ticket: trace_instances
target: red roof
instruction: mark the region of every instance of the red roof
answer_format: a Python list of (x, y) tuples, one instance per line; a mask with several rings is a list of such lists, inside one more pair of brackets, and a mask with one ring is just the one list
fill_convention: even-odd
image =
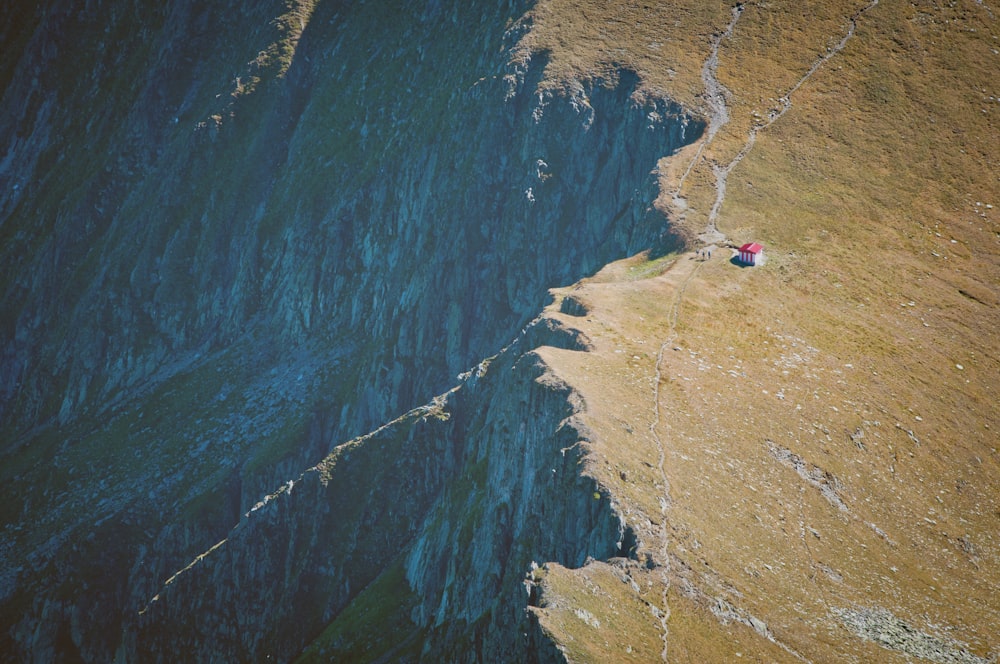
[(740, 247), (739, 251), (753, 254), (757, 254), (763, 251), (762, 245), (755, 243), (747, 243)]

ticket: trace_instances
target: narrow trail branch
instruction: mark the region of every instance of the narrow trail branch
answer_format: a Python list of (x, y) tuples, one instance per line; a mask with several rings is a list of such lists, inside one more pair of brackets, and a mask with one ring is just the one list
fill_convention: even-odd
[[(850, 17), (848, 29), (836, 46), (828, 49), (826, 53), (816, 60), (810, 68), (792, 87), (789, 91), (778, 100), (779, 107), (769, 111), (766, 121), (753, 125), (749, 131), (746, 142), (734, 159), (725, 166), (712, 165), (716, 180), (716, 199), (710, 212), (706, 234), (713, 233), (721, 236), (716, 223), (718, 215), (725, 198), (728, 175), (746, 156), (754, 146), (758, 134), (771, 126), (787, 113), (792, 107), (791, 97), (826, 63), (843, 49), (855, 33), (859, 18), (865, 13), (878, 5), (879, 0), (871, 0), (868, 4)], [(712, 70), (713, 77), (716, 70)]]
[(713, 42), (709, 57), (703, 65), (701, 76), (705, 91), (705, 96), (709, 112), (709, 123), (705, 137), (678, 183), (677, 189), (673, 196), (676, 205), (683, 206), (680, 194), (686, 179), (700, 159), (704, 150), (712, 141), (717, 133), (729, 120), (728, 106), (726, 98), (729, 91), (718, 81), (717, 74), (719, 49), (722, 42), (731, 36), (743, 11), (743, 5), (737, 5), (732, 10), (732, 17), (727, 27)]

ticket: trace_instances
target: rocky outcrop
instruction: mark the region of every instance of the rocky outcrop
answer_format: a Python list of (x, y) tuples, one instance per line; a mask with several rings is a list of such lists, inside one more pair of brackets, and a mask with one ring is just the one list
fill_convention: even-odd
[[(589, 556), (605, 558), (621, 554), (634, 539), (614, 513), (600, 486), (580, 473), (585, 443), (573, 417), (582, 405), (569, 389), (551, 376), (530, 349), (547, 339), (566, 346), (572, 338), (536, 324), (517, 344), (476, 369), (460, 387), (368, 435), (337, 447), (326, 459), (254, 507), (224, 540), (171, 579), (138, 618), (135, 635), (128, 642), (129, 662), (142, 653), (164, 658), (179, 649), (199, 660), (286, 660), (312, 642), (311, 654), (340, 660), (359, 647), (358, 637), (336, 621), (355, 597), (367, 592), (366, 602), (387, 611), (408, 597), (408, 632), (421, 635), (414, 655), (429, 661), (535, 661), (546, 653), (528, 620), (525, 578), (533, 561), (558, 561), (567, 566), (581, 566)], [(404, 574), (389, 593), (368, 590), (400, 564)], [(405, 645), (389, 641), (385, 649)]]
[[(357, 346), (359, 336), (378, 339), (384, 350), (361, 369), (370, 388), (362, 416), (371, 427), (418, 395), (441, 391), (456, 373), (503, 342), (496, 329), (515, 329), (532, 317), (542, 300), (538, 283), (550, 285), (599, 268), (604, 257), (644, 247), (665, 229), (649, 211), (654, 161), (686, 138), (675, 107), (630, 98), (635, 81), (577, 90), (569, 103), (553, 100), (544, 114), (532, 92), (543, 63), (527, 67), (509, 102), (511, 80), (501, 55), (503, 23), (521, 11), (515, 7), (494, 8), (471, 19), (432, 4), (399, 18), (405, 30), (385, 36), (382, 11), (360, 8), (348, 13), (319, 4), (285, 75), (245, 94), (232, 40), (244, 29), (264, 46), (272, 36), (250, 27), (279, 8), (262, 8), (228, 28), (212, 11), (175, 8), (166, 16), (109, 11), (110, 30), (156, 31), (159, 53), (148, 48), (132, 55), (137, 61), (89, 64), (85, 84), (98, 87), (136, 75), (83, 127), (83, 92), (53, 79), (49, 84), (68, 101), (51, 130), (29, 129), (7, 156), (7, 179), (21, 186), (4, 200), (14, 241), (7, 248), (4, 282), (9, 318), (1, 406), (10, 436), (22, 436), (32, 425), (69, 422), (101, 404), (128, 401), (139, 387), (187, 369), (178, 356), (224, 348), (254, 329), (283, 344), (303, 344), (321, 336), (325, 346)], [(219, 49), (202, 34), (219, 29), (236, 83), (203, 66), (179, 67), (166, 54)], [(88, 39), (94, 35), (51, 18), (39, 26), (36, 49), (48, 54), (50, 39)], [(60, 169), (79, 169), (83, 153), (109, 175), (95, 178), (14, 166), (48, 155)], [(35, 65), (78, 83), (81, 66), (76, 55)], [(50, 114), (18, 104), (13, 90), (7, 103), (38, 124)], [(477, 317), (504, 322), (484, 330), (456, 323)], [(41, 217), (45, 235), (15, 228)], [(483, 26), (473, 41), (465, 34), (470, 23)], [(87, 136), (90, 147), (74, 147), (74, 136)], [(118, 157), (133, 142), (144, 149)]]
[[(333, 449), (456, 384), (455, 375), (492, 354), (538, 313), (550, 287), (571, 282), (619, 256), (671, 239), (661, 216), (653, 208), (655, 162), (702, 129), (671, 104), (637, 93), (635, 77), (587, 82), (561, 93), (536, 94), (545, 59), (508, 63), (525, 3), (340, 4), (263, 2), (226, 8), (178, 1), (165, 8), (112, 0), (89, 2), (74, 15), (52, 9), (4, 10), (3, 41), (21, 48), (0, 73), (6, 83), (0, 116), (0, 225), (5, 239), (0, 264), (0, 415), (3, 545), (0, 550), (0, 651), (51, 659), (67, 654), (105, 662), (116, 652), (166, 652), (153, 607), (121, 645), (118, 635), (170, 575), (225, 536), (227, 552), (253, 525), (226, 532), (257, 501)], [(422, 496), (411, 511), (398, 511), (373, 476), (323, 481), (314, 471), (275, 505), (317, 501), (347, 525), (335, 535), (311, 531), (305, 522), (273, 517), (276, 541), (294, 541), (304, 557), (237, 558), (238, 575), (189, 606), (191, 623), (174, 623), (173, 642), (195, 645), (210, 631), (224, 653), (260, 653), (264, 643), (300, 647), (385, 569), (401, 570), (420, 599), (411, 616), (430, 652), (445, 652), (472, 634), (497, 634), (522, 620), (514, 605), (483, 609), (491, 587), (507, 602), (529, 553), (574, 564), (617, 538), (612, 517), (568, 507), (542, 529), (530, 503), (573, 484), (567, 466), (565, 485), (526, 479), (536, 466), (495, 469), (500, 475), (474, 490), (453, 484), (470, 475), (469, 459), (495, 456), (504, 435), (527, 452), (552, 427), (544, 408), (564, 409), (564, 398), (530, 397), (539, 430), (494, 421), (531, 379), (497, 383), (496, 407), (461, 406), (440, 436), (416, 425), (380, 485)], [(303, 602), (296, 588), (316, 588), (322, 621), (288, 631), (244, 635), (254, 577), (287, 580), (289, 602)], [(346, 562), (306, 583), (292, 567), (307, 567), (339, 546)], [(508, 555), (510, 568), (467, 584), (470, 563)], [(378, 520), (388, 520), (387, 558), (359, 540)], [(418, 448), (439, 454), (435, 445), (447, 445), (443, 468), (422, 468)], [(474, 544), (470, 528), (502, 531), (510, 542)], [(349, 519), (329, 505), (330, 496), (364, 502)], [(437, 509), (473, 511), (466, 517), (423, 523)], [(457, 425), (458, 413), (474, 411), (484, 421)], [(455, 562), (426, 570), (448, 552)], [(538, 532), (538, 547), (521, 542)]]

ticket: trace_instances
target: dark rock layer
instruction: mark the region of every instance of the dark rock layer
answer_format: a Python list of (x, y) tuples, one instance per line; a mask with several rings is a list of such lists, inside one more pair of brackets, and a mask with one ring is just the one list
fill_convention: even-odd
[[(153, 611), (137, 623), (137, 613), (172, 573), (220, 540), (256, 501), (335, 448), (456, 384), (454, 376), (500, 348), (540, 310), (549, 287), (571, 282), (617, 257), (664, 241), (665, 223), (652, 208), (655, 162), (701, 130), (668, 104), (634, 94), (635, 78), (579, 86), (562, 94), (535, 94), (545, 62), (508, 63), (525, 3), (243, 3), (231, 5), (90, 0), (1, 9), (0, 198), (0, 477), (5, 488), (0, 513), (0, 650), (15, 658), (108, 660), (117, 653), (168, 655)], [(410, 618), (427, 653), (449, 652), (450, 643), (489, 643), (522, 621), (510, 587), (529, 552), (576, 564), (617, 537), (608, 516), (583, 515), (568, 505), (542, 530), (559, 536), (529, 548), (540, 526), (525, 501), (546, 501), (543, 483), (518, 497), (477, 489), (476, 507), (455, 483), (469, 474), (470, 459), (499, 454), (497, 430), (508, 427), (517, 450), (548, 435), (562, 399), (503, 393), (531, 383), (497, 381), (496, 407), (468, 406), (484, 421), (404, 438), (446, 457), (445, 467), (431, 470), (409, 445), (396, 451), (391, 468), (309, 481), (289, 494), (295, 517), (267, 516), (253, 532), (295, 546), (284, 552), (236, 553), (237, 575), (182, 603), (193, 615), (170, 636), (196, 650), (210, 632), (222, 658), (257, 655), (273, 644), (287, 660), (388, 567), (401, 571), (418, 599)], [(290, 603), (311, 586), (320, 618), (310, 623), (276, 610), (253, 618), (244, 602), (259, 574), (280, 585)], [(477, 562), (504, 554), (511, 560), (493, 579), (462, 589), (455, 579), (466, 567), (432, 567), (447, 556)], [(473, 523), (477, 508), (497, 519), (503, 551), (475, 549), (458, 525)], [(339, 524), (321, 535), (301, 522), (310, 502)], [(392, 503), (379, 486), (413, 498), (413, 510), (384, 516)], [(489, 486), (512, 486), (535, 470), (515, 465)], [(365, 542), (372, 520), (388, 519), (390, 540)], [(343, 556), (328, 573), (313, 565), (331, 547)], [(441, 509), (463, 511), (434, 526), (427, 515)], [(329, 501), (355, 504), (345, 517)], [(483, 609), (492, 588), (503, 603)], [(529, 414), (516, 404), (538, 398)]]

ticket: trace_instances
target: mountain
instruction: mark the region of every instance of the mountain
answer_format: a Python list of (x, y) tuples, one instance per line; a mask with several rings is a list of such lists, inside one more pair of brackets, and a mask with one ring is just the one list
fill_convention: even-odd
[[(996, 594), (998, 304), (1000, 297), (996, 115), (999, 111), (997, 21), (988, 3), (814, 3), (366, 2), (149, 3), (86, 0), (1, 8), (0, 195), (0, 473), (3, 481), (0, 648), (4, 661), (726, 661), (993, 661), (998, 653)], [(763, 266), (738, 267), (734, 248), (754, 240), (766, 247)]]

